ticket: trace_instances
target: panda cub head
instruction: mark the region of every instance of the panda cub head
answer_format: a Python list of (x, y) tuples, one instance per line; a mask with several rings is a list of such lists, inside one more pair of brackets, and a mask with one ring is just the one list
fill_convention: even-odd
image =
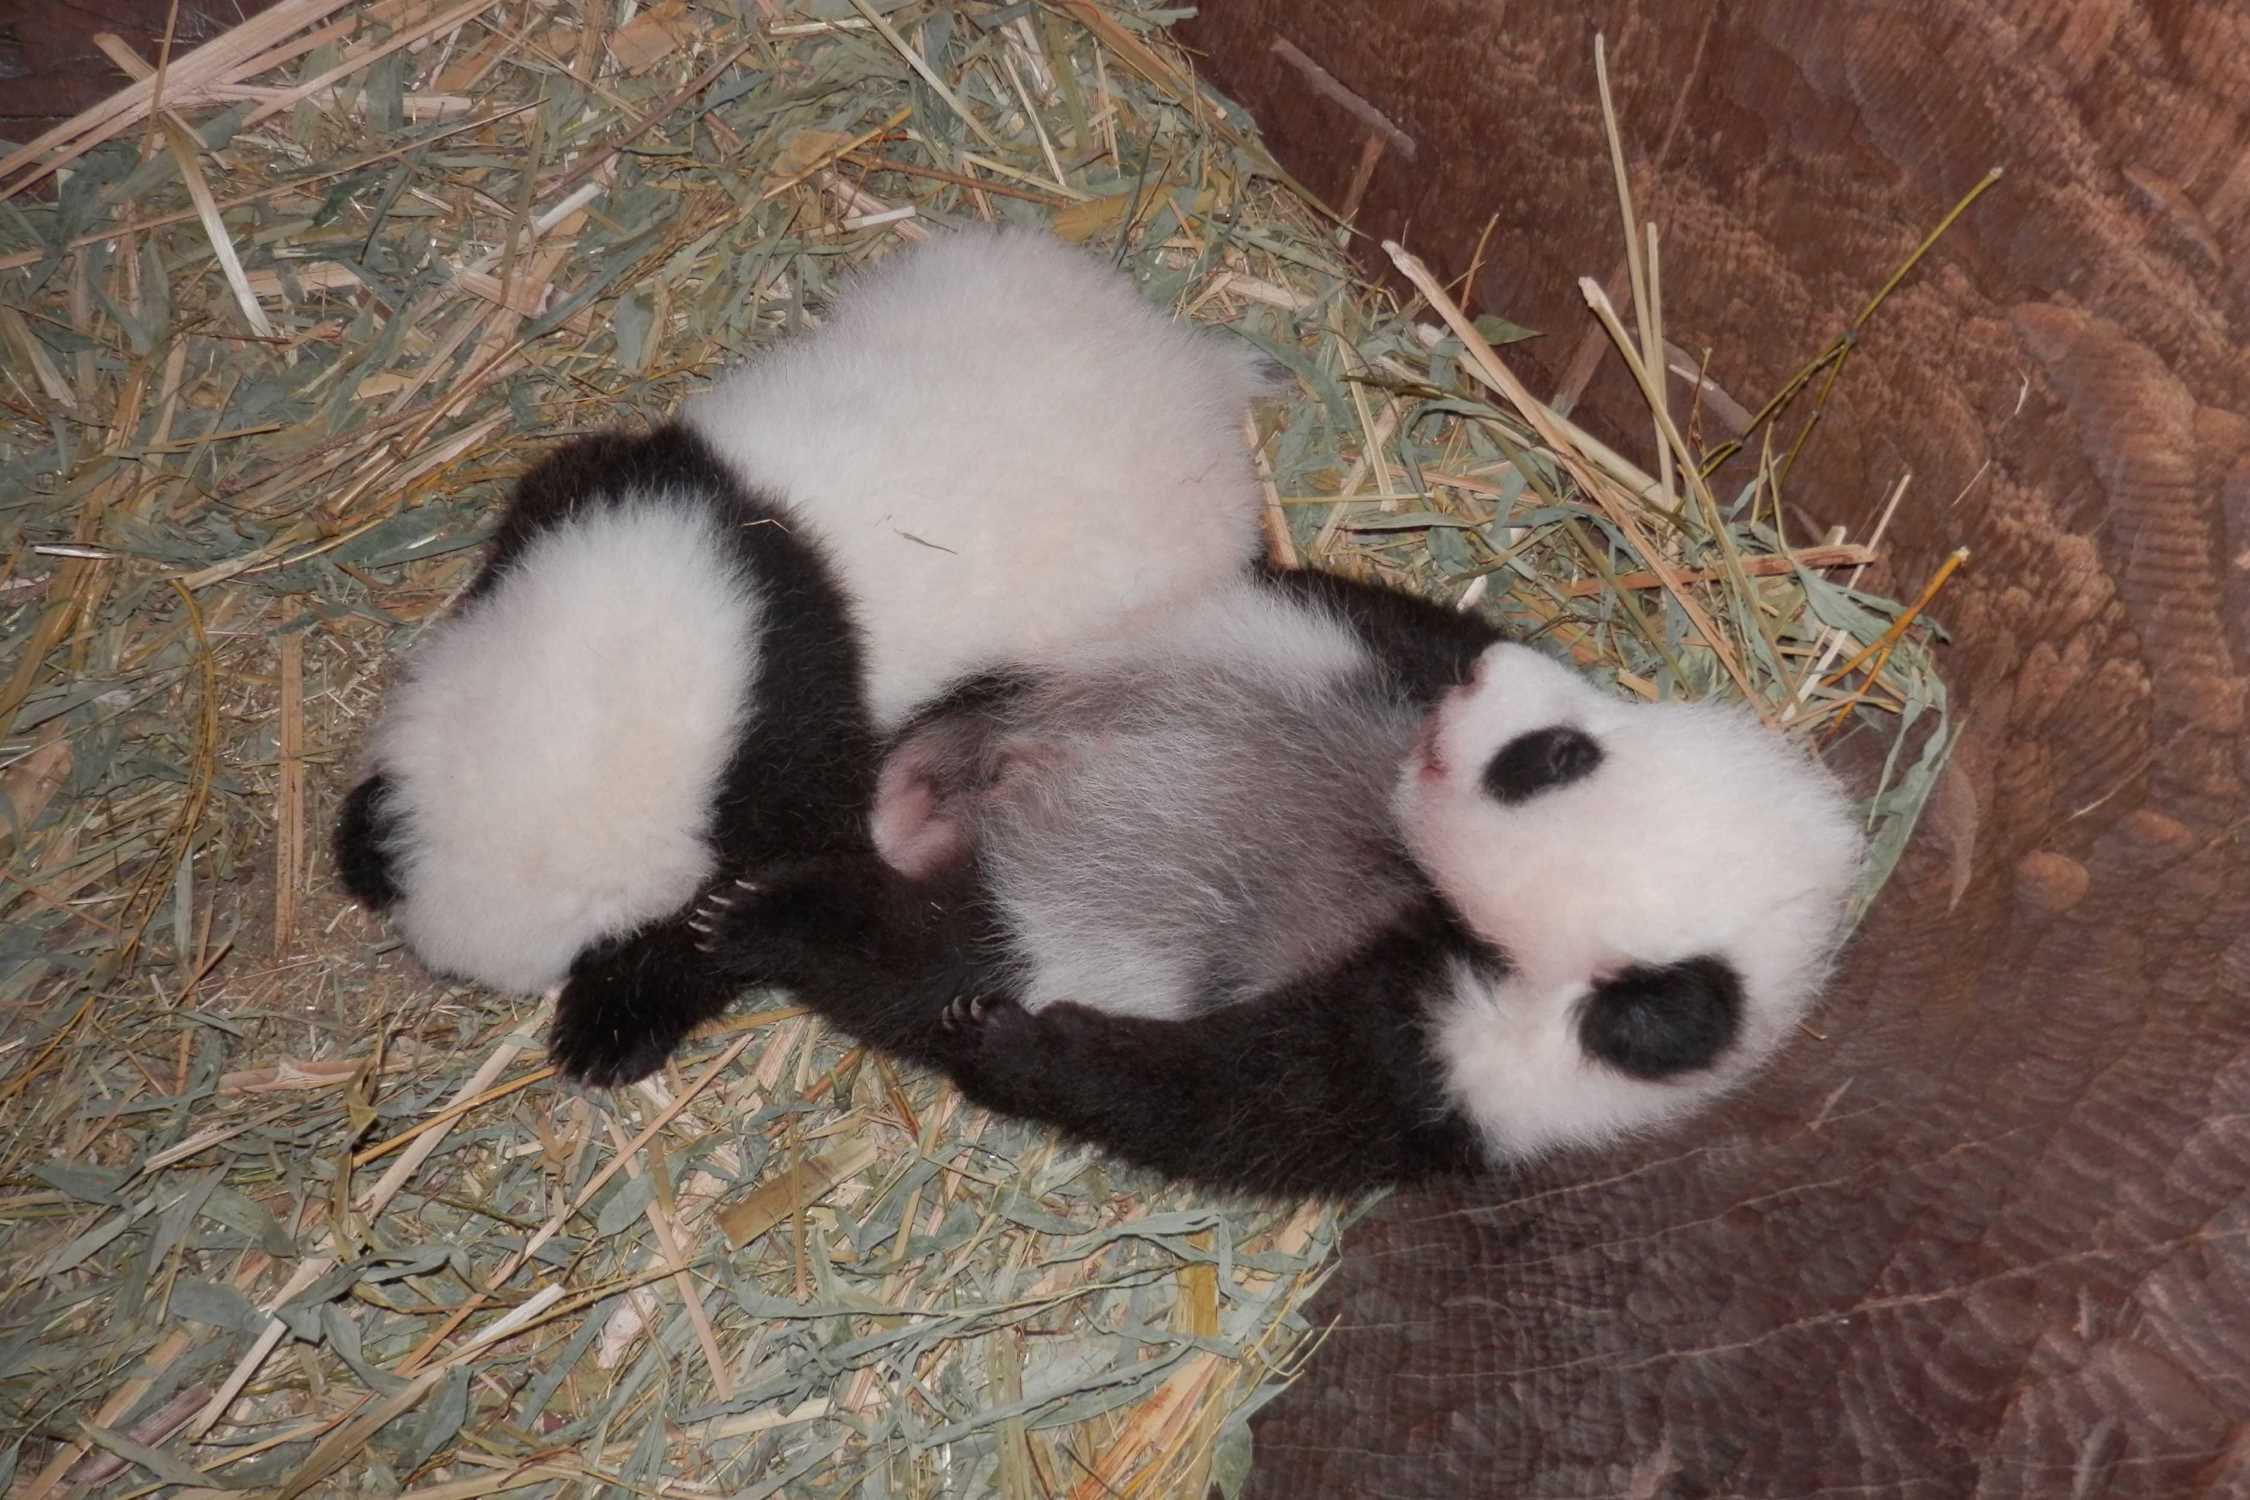
[(1432, 710), (1395, 790), (1398, 823), (1414, 858), (1474, 933), (1507, 956), (1505, 974), (1460, 965), (1436, 1032), (1451, 1090), (1502, 1159), (1611, 1138), (1695, 1108), (1740, 1083), (1778, 1047), (1811, 1004), (1836, 949), (1861, 860), (1861, 839), (1843, 792), (1827, 772), (1746, 712), (1717, 706), (1623, 702), (1531, 648), (1506, 642), (1486, 651), (1472, 677)]

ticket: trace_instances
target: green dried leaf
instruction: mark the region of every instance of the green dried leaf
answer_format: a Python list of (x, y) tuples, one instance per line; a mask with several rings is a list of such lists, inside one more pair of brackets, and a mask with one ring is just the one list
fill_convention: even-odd
[(469, 1412), (470, 1370), (466, 1365), (452, 1368), (423, 1410), (421, 1417), (398, 1448), (398, 1470), (403, 1477), (418, 1471), (454, 1440), (465, 1423)]
[(164, 1483), (206, 1489), (233, 1490), (247, 1487), (244, 1482), (231, 1476), (211, 1474), (169, 1454), (136, 1441), (128, 1436), (88, 1422), (81, 1422), (80, 1431), (94, 1445), (146, 1470)]
[(132, 1228), (155, 1207), (154, 1199), (143, 1201), (131, 1208), (106, 1215), (96, 1226), (75, 1237), (54, 1251), (40, 1266), (36, 1274), (42, 1277), (58, 1275), (73, 1270)]
[(244, 1295), (231, 1286), (205, 1281), (183, 1279), (173, 1282), (168, 1295), (168, 1307), (173, 1316), (197, 1323), (245, 1334), (257, 1333), (268, 1321)]

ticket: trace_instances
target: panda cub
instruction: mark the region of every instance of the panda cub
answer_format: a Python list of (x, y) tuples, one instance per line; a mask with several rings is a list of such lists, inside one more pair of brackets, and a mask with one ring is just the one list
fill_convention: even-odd
[(619, 1058), (661, 1057), (729, 995), (665, 926), (711, 879), (720, 849), (782, 859), (860, 849), (881, 741), (860, 693), (863, 647), (847, 601), (823, 555), (780, 505), (746, 486), (694, 431), (674, 425), (644, 435), (588, 437), (563, 448), (521, 479), (480, 571), (454, 612), (424, 637), (391, 690), (364, 755), (370, 770), (345, 799), (335, 839), (340, 878), (361, 904), (383, 913), (417, 959), (432, 971), (522, 993), (563, 984), (581, 964), (623, 965), (631, 983), (564, 992), (552, 1042), (565, 1071), (590, 1077)]
[(695, 1024), (723, 1010), (746, 976), (716, 972), (684, 923), (694, 899), (715, 877), (781, 861), (867, 850), (866, 817), (884, 730), (950, 681), (1000, 663), (1053, 661), (1081, 641), (1134, 630), (1235, 579), (1257, 554), (1261, 501), (1239, 424), (1269, 376), (1250, 344), (1181, 324), (1101, 260), (1035, 231), (968, 229), (891, 256), (849, 284), (821, 328), (778, 345), (688, 402), (679, 420), (642, 436), (601, 435), (566, 445), (522, 480), (466, 599), (422, 638), (387, 697), (336, 833), (343, 882), (434, 972), (515, 993), (560, 989), (551, 1050), (568, 1077), (618, 1085), (652, 1072)]
[(1335, 1195), (1501, 1164), (1655, 1125), (1724, 1094), (1772, 1053), (1810, 1004), (1840, 937), (1860, 841), (1842, 793), (1824, 772), (1747, 715), (1715, 707), (1623, 703), (1538, 653), (1440, 608), (1315, 574), (1293, 574), (1223, 592), (1125, 649), (1082, 651), (1063, 669), (991, 675), (965, 686), (907, 726), (884, 763), (873, 831), (879, 851), (764, 872), (707, 900), (695, 922), (721, 963), (780, 978), (861, 1040), (945, 1069), (979, 1103), (1039, 1120), (1179, 1179), (1264, 1193)]

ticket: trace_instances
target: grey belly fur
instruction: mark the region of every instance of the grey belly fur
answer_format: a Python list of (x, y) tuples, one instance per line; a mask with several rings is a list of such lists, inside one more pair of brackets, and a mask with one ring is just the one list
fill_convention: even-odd
[(1029, 1007), (1067, 999), (1115, 1013), (1171, 1017), (1243, 999), (1340, 961), (1420, 893), (1419, 876), (1396, 842), (1389, 814), (1390, 791), (1420, 721), (1420, 711), (1383, 683), (1372, 663), (1342, 671), (1302, 671), (1303, 664), (1204, 659), (1167, 660), (1048, 682), (1015, 707), (999, 741), (1008, 770), (986, 800), (978, 834), (985, 871), (1012, 932)]

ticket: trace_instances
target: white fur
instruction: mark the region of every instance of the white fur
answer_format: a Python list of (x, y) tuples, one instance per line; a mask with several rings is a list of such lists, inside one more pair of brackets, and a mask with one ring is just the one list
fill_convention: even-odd
[(1158, 619), (1239, 571), (1257, 551), (1259, 499), (1239, 423), (1261, 382), (1251, 346), (1186, 325), (1144, 300), (1115, 269), (1040, 232), (960, 230), (886, 260), (843, 292), (827, 325), (768, 352), (689, 403), (683, 417), (756, 487), (790, 504), (828, 550), (868, 632), (872, 709), (888, 725), (949, 679), (997, 663), (1036, 661), (1103, 633)]
[(744, 731), (744, 692), (758, 665), (761, 601), (734, 569), (715, 509), (649, 500), (585, 512), (535, 539), (487, 596), (430, 631), (390, 695), (371, 747), (371, 762), (390, 778), (393, 808), (406, 809), (392, 922), (409, 948), (431, 968), (506, 991), (535, 992), (559, 982), (582, 947), (678, 908), (713, 869), (706, 825), (720, 777)]
[[(1841, 791), (1825, 770), (1746, 712), (1705, 705), (1624, 703), (1528, 647), (1503, 643), (1481, 658), (1476, 680), (1440, 705), (1399, 781), (1394, 807), (1409, 847), (1475, 930), (1507, 952), (1515, 968), (1496, 988), (1462, 967), (1439, 1017), (1436, 1042), (1454, 1094), (1502, 1158), (1607, 1138), (1664, 1120), (1734, 1087), (1774, 1051), (1805, 1012), (1829, 967), (1861, 858), (1861, 838)], [(1745, 1007), (1737, 1043), (1715, 1068), (1663, 1084), (1634, 1080), (1586, 1058), (1577, 1044), (1577, 1007), (1594, 981), (1631, 963), (1662, 965), (1706, 954), (1723, 957), (1740, 975)], [(1494, 801), (1478, 783), (1491, 754), (1521, 733), (1562, 723), (1586, 730), (1605, 752), (1593, 774), (1510, 806)]]
[(1128, 631), (1092, 636), (1057, 654), (1057, 666), (1066, 673), (1086, 675), (1124, 670), (1150, 676), (1224, 672), (1246, 673), (1293, 694), (1321, 690), (1344, 675), (1371, 667), (1370, 653), (1348, 624), (1325, 606), (1295, 597), (1245, 576), (1237, 567), (1223, 584), (1210, 587), (1189, 602)]

